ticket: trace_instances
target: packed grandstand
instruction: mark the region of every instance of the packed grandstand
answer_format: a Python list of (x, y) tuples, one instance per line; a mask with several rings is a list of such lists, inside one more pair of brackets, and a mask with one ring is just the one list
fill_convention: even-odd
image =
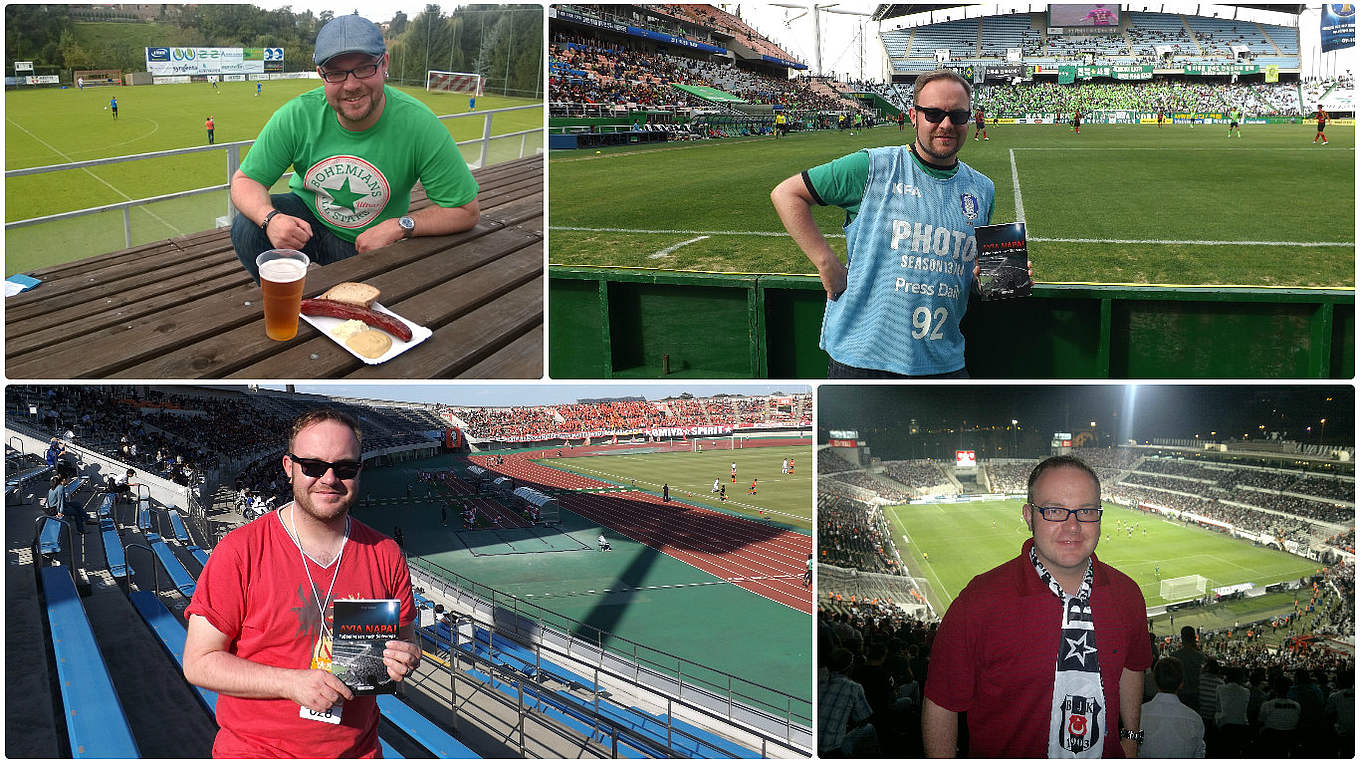
[[(10, 385), (5, 397), (7, 530), (11, 555), (28, 557), (22, 566), (11, 563), (9, 635), (52, 641), (44, 615), (80, 615), (106, 652), (119, 652), (88, 690), (58, 685), (55, 661), (99, 661), (98, 652), (65, 649), (83, 638), (52, 642), (55, 660), (21, 674), (9, 668), (10, 686), (33, 697), (9, 702), (8, 726), (26, 726), (7, 743), (8, 756), (69, 756), (89, 725), (61, 715), (80, 713), (135, 738), (135, 747), (148, 756), (206, 756), (212, 744), (214, 698), (204, 691), (203, 710), (183, 708), (197, 699), (171, 656), (184, 637), (182, 614), (201, 569), (223, 534), (290, 501), (292, 492), (280, 463), (291, 422), (302, 412), (324, 406), (351, 414), (362, 426), (366, 481), (356, 514), (402, 544), (438, 541), (445, 528), (479, 537), (447, 541), (490, 557), (526, 552), (528, 543), (544, 543), (547, 562), (573, 551), (596, 552), (596, 536), (665, 554), (744, 593), (753, 592), (800, 617), (812, 611), (811, 589), (800, 585), (813, 537), (752, 520), (540, 465), (539, 457), (622, 453), (638, 442), (674, 441), (676, 451), (700, 437), (715, 448), (760, 447), (771, 432), (810, 428), (812, 412), (810, 393), (600, 399), (530, 406), (492, 407), (394, 401), (228, 387)], [(716, 688), (746, 694), (739, 705), (696, 702), (669, 694), (645, 673), (663, 655), (630, 641), (632, 684), (612, 683), (614, 648), (588, 667), (579, 635), (600, 643), (609, 633), (581, 623), (542, 622), (548, 612), (521, 600), (502, 610), (509, 596), (411, 551), (410, 562), (427, 658), (446, 664), (455, 628), (463, 632), (461, 702), (473, 690), (484, 703), (458, 719), (475, 722), (515, 704), (515, 689), (537, 689), (539, 708), (515, 737), (498, 743), (479, 729), (480, 744), (448, 729), (449, 671), (411, 688), (400, 704), (384, 704), (380, 733), (387, 756), (501, 756), (532, 744), (544, 756), (666, 756), (723, 757), (790, 756), (809, 753), (811, 707), (781, 696), (779, 710), (768, 709), (762, 686), (687, 664)], [(87, 539), (74, 533), (80, 526), (47, 508), (52, 475), (67, 475), (66, 500), (89, 526)], [(593, 683), (617, 696), (583, 700), (571, 691)], [(493, 634), (497, 652), (470, 643)], [(173, 709), (181, 718), (166, 732), (163, 716)], [(575, 514), (564, 528), (558, 506)], [(494, 669), (504, 681), (478, 681)], [(679, 531), (683, 548), (670, 546)]]
[[(1350, 756), (1352, 737), (1355, 613), (1355, 484), (1352, 447), (1310, 445), (1287, 441), (1258, 441), (1209, 452), (1197, 441), (1155, 440), (1148, 445), (1073, 449), (1100, 476), (1104, 498), (1156, 517), (1309, 558), (1324, 569), (1317, 575), (1293, 585), (1294, 610), (1199, 629), (1199, 646), (1214, 664), (1200, 683), (1218, 684), (1231, 677), (1251, 690), (1247, 742), (1260, 735), (1259, 752), (1241, 756)], [(1024, 498), (1027, 479), (1038, 459), (983, 459), (967, 481), (956, 476), (956, 463), (933, 460), (879, 461), (868, 457), (861, 440), (860, 448), (818, 447), (818, 593), (820, 658), (825, 665), (837, 648), (850, 651), (854, 663), (843, 676), (863, 686), (872, 711), (873, 738), (855, 745), (854, 756), (914, 756), (922, 752), (919, 718), (931, 643), (944, 609), (933, 609), (914, 570), (905, 563), (884, 509), (907, 503), (946, 504), (953, 498)], [(1262, 730), (1260, 705), (1274, 696), (1298, 702), (1302, 718), (1285, 733)], [(1238, 744), (1214, 732), (1216, 697), (1202, 686), (1193, 708), (1199, 710), (1210, 729), (1207, 757), (1236, 756)], [(1180, 641), (1168, 635), (1155, 638), (1156, 657), (1178, 656)], [(1241, 597), (1211, 594), (1185, 605), (1201, 609)], [(1171, 609), (1173, 628), (1180, 605), (1168, 605), (1161, 613)]]
[(860, 81), (814, 71), (735, 15), (709, 4), (610, 5), (560, 4), (550, 11), (549, 106), (552, 131), (561, 136), (555, 148), (772, 134), (777, 122), (791, 131), (863, 127), (894, 121), (912, 105), (912, 83), (917, 75), (941, 67), (953, 69), (977, 85), (973, 104), (999, 123), (1062, 123), (1078, 112), (1086, 123), (1153, 123), (1160, 114), (1168, 123), (1217, 122), (1238, 111), (1247, 123), (1299, 120), (1322, 108), (1334, 117), (1354, 115), (1353, 80), (1349, 73), (1311, 71), (1300, 49), (1297, 6), (1242, 12), (1240, 18), (1219, 18), (1220, 10), (1189, 13), (1126, 11), (1112, 25), (1099, 31), (1051, 26), (1046, 11), (998, 12), (979, 7), (880, 5), (875, 15), (884, 64), (881, 74)]

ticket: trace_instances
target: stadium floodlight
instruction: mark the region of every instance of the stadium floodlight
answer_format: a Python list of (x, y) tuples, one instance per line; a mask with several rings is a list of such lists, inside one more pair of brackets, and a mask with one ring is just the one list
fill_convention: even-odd
[(427, 70), (426, 91), (433, 92), (464, 93), (474, 96), (481, 96), (483, 88), (483, 77), (475, 73), (456, 72)]
[(1168, 579), (1160, 581), (1160, 594), (1163, 599), (1169, 602), (1173, 602), (1203, 596), (1207, 587), (1208, 579), (1200, 575), (1192, 575)]

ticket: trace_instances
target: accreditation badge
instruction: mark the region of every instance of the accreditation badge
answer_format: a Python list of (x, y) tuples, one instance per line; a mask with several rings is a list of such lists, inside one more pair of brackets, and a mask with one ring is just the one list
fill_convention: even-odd
[[(313, 651), (310, 668), (332, 672), (332, 652), (331, 639), (329, 633), (323, 633), (318, 639)], [(343, 699), (338, 699), (335, 703), (325, 711), (317, 712), (305, 706), (300, 706), (299, 716), (304, 719), (337, 725), (341, 722)]]

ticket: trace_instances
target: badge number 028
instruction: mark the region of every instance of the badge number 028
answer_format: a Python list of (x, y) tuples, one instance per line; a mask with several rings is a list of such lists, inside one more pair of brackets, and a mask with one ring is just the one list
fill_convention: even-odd
[(342, 710), (342, 701), (337, 701), (334, 705), (322, 712), (314, 711), (305, 706), (300, 707), (300, 717), (305, 719), (323, 722), (333, 724), (339, 724), (341, 720)]

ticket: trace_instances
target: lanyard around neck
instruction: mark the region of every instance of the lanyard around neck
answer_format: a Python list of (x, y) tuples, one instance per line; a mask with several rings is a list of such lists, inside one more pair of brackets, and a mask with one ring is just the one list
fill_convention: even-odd
[(297, 531), (295, 524), (295, 512), (297, 505), (295, 500), (290, 511), (290, 525), (292, 529), (292, 537), (299, 550), (300, 559), (306, 576), (312, 587), (320, 616), (320, 625), (323, 638), (328, 632), (325, 609), (329, 606), (334, 586), (339, 574), (344, 553), (350, 532), (351, 521), (348, 515), (345, 532), (341, 547), (334, 563), (334, 571), (331, 582), (324, 598), (318, 597), (316, 584), (312, 580), (309, 569), (306, 564), (306, 556), (301, 546), (300, 536)]

